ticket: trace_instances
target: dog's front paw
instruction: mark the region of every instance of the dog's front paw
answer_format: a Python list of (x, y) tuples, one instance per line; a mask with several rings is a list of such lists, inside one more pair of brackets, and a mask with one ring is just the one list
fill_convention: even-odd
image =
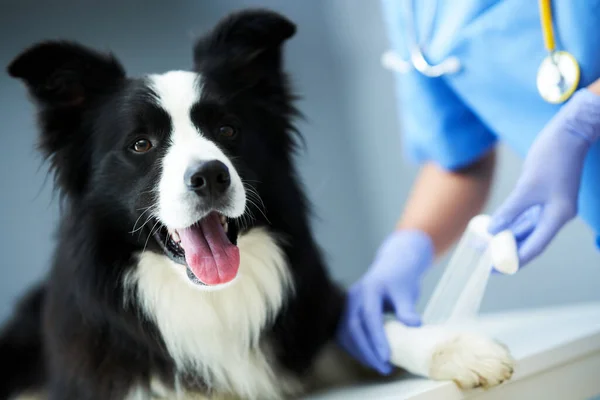
[(435, 347), (430, 362), (429, 377), (436, 380), (454, 380), (461, 389), (470, 389), (478, 387), (488, 388), (498, 385), (511, 378), (514, 366), (514, 362), (507, 348), (498, 342), (486, 337), (473, 334), (460, 334), (448, 340), (442, 342)]

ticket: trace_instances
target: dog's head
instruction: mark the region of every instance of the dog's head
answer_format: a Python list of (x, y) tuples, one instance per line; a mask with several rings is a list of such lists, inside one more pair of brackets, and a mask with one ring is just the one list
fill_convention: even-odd
[(24, 80), (40, 111), (41, 149), (50, 160), (58, 186), (72, 207), (88, 210), (105, 223), (118, 227), (136, 247), (164, 253), (175, 262), (187, 266), (188, 277), (197, 284), (216, 285), (228, 283), (236, 277), (240, 260), (236, 244), (239, 233), (253, 224), (266, 223), (266, 217), (260, 203), (261, 182), (270, 182), (275, 170), (288, 167), (293, 141), (290, 119), (295, 114), (282, 65), (281, 44), (295, 34), (295, 25), (281, 16), (270, 11), (254, 10), (231, 14), (194, 45), (194, 71), (175, 71), (138, 78), (128, 77), (120, 63), (111, 55), (98, 52), (73, 42), (55, 41), (38, 43), (21, 54), (8, 66), (9, 75)]

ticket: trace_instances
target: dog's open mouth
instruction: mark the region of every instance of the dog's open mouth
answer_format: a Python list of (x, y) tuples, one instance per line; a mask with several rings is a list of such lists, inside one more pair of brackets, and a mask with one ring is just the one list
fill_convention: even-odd
[(239, 248), (235, 245), (237, 234), (235, 224), (229, 222), (227, 218), (218, 212), (212, 212), (195, 224), (183, 229), (169, 229), (165, 226), (161, 226), (154, 236), (168, 256), (174, 261), (187, 267), (186, 273), (189, 279), (195, 284), (212, 286), (226, 284), (235, 279), (238, 273), (240, 262)]

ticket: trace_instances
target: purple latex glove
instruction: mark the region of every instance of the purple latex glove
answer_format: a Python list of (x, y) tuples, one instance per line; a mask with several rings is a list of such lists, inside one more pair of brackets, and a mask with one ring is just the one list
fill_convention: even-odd
[(374, 261), (365, 275), (349, 289), (346, 306), (338, 331), (338, 341), (345, 350), (366, 366), (373, 368), (383, 374), (389, 374), (392, 369), (389, 362), (390, 352), (384, 329), (384, 312), (393, 312), (401, 322), (409, 326), (420, 326), (420, 317), (415, 310), (415, 305), (418, 299), (422, 275), (432, 263), (434, 255), (433, 245), (430, 238), (422, 232), (405, 230), (392, 233), (383, 243), (378, 250)]
[(520, 265), (525, 265), (540, 254), (563, 226), (576, 216), (580, 183), (586, 155), (591, 146), (600, 136), (600, 97), (586, 89), (579, 89), (543, 129), (532, 145), (525, 160), (522, 173), (513, 191), (493, 216), (489, 231), (494, 234), (506, 229), (511, 229), (517, 240)]

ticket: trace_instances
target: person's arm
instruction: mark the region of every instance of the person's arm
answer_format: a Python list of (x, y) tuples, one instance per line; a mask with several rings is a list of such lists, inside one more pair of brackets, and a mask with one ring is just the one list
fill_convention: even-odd
[(470, 219), (481, 212), (489, 196), (496, 160), (496, 151), (492, 150), (471, 165), (457, 171), (447, 171), (432, 163), (428, 163), (423, 166), (417, 178), (402, 215), (397, 225), (398, 230), (418, 230), (426, 233), (431, 238), (436, 256), (442, 255), (460, 236), (465, 229)]
[[(414, 70), (397, 75), (396, 93), (401, 107), (403, 148), (405, 155), (417, 164), (424, 165), (397, 227), (382, 240), (366, 273), (349, 288), (345, 309), (338, 327), (338, 343), (357, 360), (385, 374), (391, 371), (389, 347), (383, 327), (383, 313), (393, 313), (400, 322), (408, 326), (417, 326), (422, 322), (416, 306), (420, 293), (422, 280), (437, 255), (442, 254), (462, 232), (471, 217), (480, 212), (488, 196), (495, 158), (492, 149), (499, 140), (443, 79), (431, 79)], [(409, 56), (411, 50), (406, 47), (401, 24), (403, 8), (397, 1), (384, 1), (382, 10), (391, 45), (396, 52)], [(456, 170), (462, 165), (470, 168)]]
[(507, 198), (493, 215), (489, 231), (494, 234), (509, 228), (517, 239), (520, 266), (524, 266), (542, 253), (563, 227), (577, 215), (581, 180), (588, 151), (600, 138), (600, 79), (585, 88), (579, 89), (559, 110), (540, 132), (530, 148), (523, 164), (523, 169), (515, 187)]
[(588, 90), (593, 93), (597, 95), (600, 95), (600, 79), (598, 79), (588, 86)]
[(420, 319), (414, 307), (419, 296), (421, 278), (435, 257), (446, 251), (463, 231), (471, 218), (480, 212), (488, 198), (495, 166), (496, 150), (491, 150), (468, 167), (451, 172), (431, 163), (425, 164), (421, 169), (396, 230), (380, 246), (373, 264), (363, 278), (350, 288), (347, 305), (339, 330), (339, 343), (351, 354), (366, 365), (371, 365), (382, 373), (390, 373), (389, 350), (383, 330), (382, 309), (390, 308), (402, 323), (411, 326), (420, 325)]

